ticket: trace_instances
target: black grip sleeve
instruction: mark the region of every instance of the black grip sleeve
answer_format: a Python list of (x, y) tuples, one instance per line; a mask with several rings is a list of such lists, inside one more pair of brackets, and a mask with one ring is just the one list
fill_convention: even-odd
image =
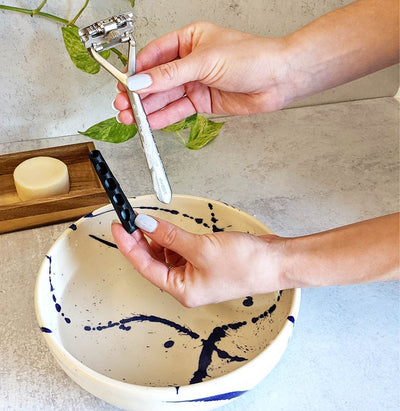
[(133, 233), (137, 228), (134, 223), (136, 216), (128, 200), (122, 190), (118, 182), (112, 173), (99, 150), (94, 150), (89, 153), (89, 157), (96, 172), (117, 214), (122, 225), (128, 233)]

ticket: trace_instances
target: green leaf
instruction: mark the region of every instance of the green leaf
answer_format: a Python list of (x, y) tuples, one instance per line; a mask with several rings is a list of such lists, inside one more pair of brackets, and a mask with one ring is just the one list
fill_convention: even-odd
[[(100, 66), (88, 53), (86, 49), (80, 40), (78, 33), (78, 27), (71, 27), (62, 27), (62, 33), (65, 46), (69, 54), (72, 61), (76, 67), (85, 72), (91, 74), (95, 74), (100, 71)], [(110, 51), (108, 50), (100, 53), (104, 58), (108, 59), (110, 55)]]
[(198, 114), (192, 114), (194, 115), (190, 116), (185, 119), (171, 125), (165, 127), (160, 131), (169, 132), (178, 132), (191, 127), (195, 124)]
[(195, 150), (199, 149), (203, 147), (211, 141), (218, 135), (220, 130), (224, 123), (224, 122), (217, 123), (210, 120), (204, 117), (205, 116), (198, 115), (194, 124), (191, 128), (189, 138), (186, 147), (190, 149)]
[(165, 127), (160, 130), (169, 133), (178, 132), (184, 129), (185, 120), (181, 120), (181, 121)]
[(83, 132), (79, 131), (79, 133), (93, 139), (113, 143), (121, 143), (126, 141), (134, 137), (137, 132), (137, 128), (135, 124), (127, 126), (118, 122), (114, 117), (103, 121), (94, 125), (85, 131)]
[(188, 117), (184, 120), (185, 122), (185, 128), (189, 128), (193, 127), (196, 122), (198, 117), (202, 117), (202, 116), (196, 113)]
[(165, 127), (160, 130), (162, 131), (172, 133), (181, 131), (185, 129), (185, 119), (178, 122)]
[[(196, 113), (196, 114), (190, 116), (185, 119), (164, 128), (160, 131), (169, 132), (175, 132), (184, 143), (187, 148), (195, 150), (203, 147), (211, 141), (218, 135), (220, 130), (224, 123), (225, 122), (217, 123), (212, 121)], [(187, 143), (179, 132), (189, 128), (191, 129)]]

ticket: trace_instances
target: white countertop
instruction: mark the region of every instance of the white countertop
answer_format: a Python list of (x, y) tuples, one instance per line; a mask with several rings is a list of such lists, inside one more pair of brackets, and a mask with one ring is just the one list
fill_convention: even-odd
[[(156, 133), (158, 145), (174, 192), (201, 196), (224, 201), (254, 215), (278, 234), (284, 236), (303, 235), (398, 211), (399, 207), (399, 103), (391, 98), (377, 99), (286, 110), (266, 115), (228, 118), (218, 138), (202, 150), (192, 151), (185, 149), (174, 135)], [(288, 349), (276, 367), (256, 388), (223, 407), (220, 411), (259, 410), (397, 410), (400, 406), (400, 336), (399, 283), (388, 282), (353, 286), (303, 290), (300, 312)], [(0, 235), (0, 410), (112, 410), (116, 409), (81, 389), (60, 369), (47, 348), (36, 321), (33, 302), (33, 293), (36, 273), (45, 254), (57, 237), (68, 227), (69, 222)], [(135, 139), (119, 146), (96, 142), (127, 195), (151, 194), (151, 184), (139, 141)], [(82, 135), (0, 144), (0, 154), (86, 141)]]

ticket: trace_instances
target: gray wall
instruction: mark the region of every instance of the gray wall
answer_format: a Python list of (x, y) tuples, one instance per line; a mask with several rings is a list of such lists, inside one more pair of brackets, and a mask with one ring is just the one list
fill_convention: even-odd
[[(94, 76), (82, 72), (75, 68), (65, 50), (59, 25), (51, 21), (10, 12), (0, 12), (0, 34), (2, 41), (2, 51), (0, 55), (1, 72), (0, 83), (3, 97), (0, 112), (0, 142), (15, 141), (76, 134), (78, 130), (83, 130), (100, 121), (115, 115), (110, 103), (115, 96), (115, 82), (108, 73), (102, 72)], [(308, 23), (322, 14), (351, 2), (342, 0), (206, 0), (197, 1), (168, 0), (136, 0), (134, 11), (136, 18), (136, 40), (140, 49), (150, 40), (176, 28), (200, 19), (211, 21), (217, 24), (266, 36), (278, 36), (287, 34)], [(398, 88), (398, 67), (394, 66), (367, 77), (296, 103), (299, 106), (394, 95)], [(130, 9), (130, 2), (123, 0), (92, 0), (89, 7), (78, 21), (78, 25), (82, 27), (101, 19)], [(50, 2), (43, 10), (67, 18), (72, 18), (82, 5), (83, 1), (67, 1)], [(26, 1), (4, 0), (3, 4), (33, 8), (41, 1)]]

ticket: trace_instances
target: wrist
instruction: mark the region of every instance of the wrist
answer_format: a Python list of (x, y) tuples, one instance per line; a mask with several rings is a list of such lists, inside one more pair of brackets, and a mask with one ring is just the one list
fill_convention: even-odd
[(280, 280), (282, 287), (281, 289), (302, 288), (310, 288), (318, 286), (313, 279), (309, 274), (310, 269), (309, 264), (311, 264), (313, 251), (307, 244), (307, 238), (303, 237), (295, 237), (293, 238), (284, 238), (281, 255), (281, 263), (279, 272)]
[(294, 256), (292, 248), (292, 240), (295, 239), (281, 237), (274, 235), (263, 235), (262, 238), (264, 244), (264, 248), (261, 254), (263, 255), (262, 266), (262, 275), (261, 279), (258, 279), (258, 292), (260, 292), (260, 287), (262, 293), (267, 293), (280, 290), (295, 288), (299, 286), (295, 280), (294, 260)]
[(264, 83), (266, 87), (263, 92), (267, 92), (269, 96), (268, 101), (276, 99), (276, 106), (266, 111), (272, 111), (283, 108), (296, 100), (296, 87), (295, 78), (293, 74), (293, 65), (291, 64), (292, 52), (292, 45), (288, 37), (281, 37), (279, 38), (265, 38), (264, 57), (264, 67), (270, 67), (270, 71), (266, 72), (266, 76)]
[(303, 34), (301, 30), (292, 33), (285, 37), (285, 43), (284, 64), (286, 68), (286, 80), (288, 87), (288, 91), (289, 103), (295, 102), (318, 92), (319, 91), (318, 80), (318, 69), (315, 69), (314, 65), (312, 47), (308, 42), (306, 38), (303, 38)]

